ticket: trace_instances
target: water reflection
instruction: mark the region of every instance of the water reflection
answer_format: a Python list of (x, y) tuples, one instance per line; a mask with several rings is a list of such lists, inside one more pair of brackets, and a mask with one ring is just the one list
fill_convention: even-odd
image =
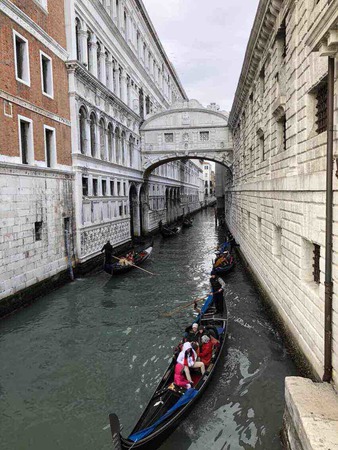
[[(110, 432), (106, 427), (109, 412), (117, 412), (124, 426), (123, 432), (126, 436), (135, 423), (167, 366), (174, 347), (184, 328), (192, 319), (192, 310), (187, 310), (169, 320), (162, 314), (208, 292), (209, 286), (208, 280), (214, 248), (221, 237), (215, 230), (212, 211), (206, 211), (196, 217), (194, 227), (172, 240), (155, 239), (154, 253), (146, 268), (155, 273), (155, 278), (136, 270), (126, 276), (115, 278), (103, 273), (79, 280), (46, 296), (30, 307), (0, 323), (1, 392), (0, 399), (2, 448), (9, 450), (71, 449), (76, 450), (111, 449)], [(257, 293), (239, 265), (227, 280), (226, 291), (230, 314), (230, 330), (227, 351), (205, 396), (182, 424), (163, 445), (161, 449), (200, 450), (210, 447), (214, 449), (280, 449), (278, 435), (282, 420), (284, 376), (296, 373), (278, 335), (267, 318)]]

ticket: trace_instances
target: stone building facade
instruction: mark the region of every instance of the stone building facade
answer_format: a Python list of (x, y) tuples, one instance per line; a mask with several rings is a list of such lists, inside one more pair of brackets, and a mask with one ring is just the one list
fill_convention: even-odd
[[(233, 132), (234, 162), (231, 175), (226, 176), (225, 206), (227, 222), (257, 278), (270, 298), (294, 340), (307, 358), (319, 379), (324, 375), (324, 318), (325, 216), (327, 130), (326, 104), (328, 93), (327, 79), (328, 71), (328, 55), (337, 56), (337, 30), (338, 2), (322, 0), (261, 0), (249, 42), (229, 122)], [(337, 387), (338, 353), (338, 301), (337, 292), (338, 270), (337, 260), (338, 244), (338, 229), (334, 221), (333, 259), (333, 380)], [(335, 177), (334, 182), (334, 220), (338, 210)], [(335, 127), (337, 122), (337, 95), (335, 95)], [(335, 132), (334, 149), (337, 156), (337, 137)], [(335, 81), (336, 93), (338, 85)]]
[(0, 300), (66, 270), (68, 261), (67, 256), (72, 257), (73, 197), (72, 189), (73, 177), (71, 167), (71, 127), (67, 83), (67, 72), (65, 64), (67, 57), (63, 0), (28, 0), (24, 2), (19, 0), (0, 0), (0, 37), (1, 59), (0, 82), (0, 251), (1, 258), (0, 279)]
[(186, 94), (159, 40), (143, 5), (140, 0), (109, 0), (99, 1), (69, 0), (66, 7), (67, 44), (69, 53), (68, 67), (72, 131), (73, 167), (75, 174), (75, 202), (77, 231), (76, 245), (78, 261), (83, 262), (99, 254), (103, 244), (109, 239), (115, 247), (130, 240), (132, 235), (136, 236), (156, 229), (159, 219), (173, 221), (183, 210), (179, 207), (185, 195), (191, 208), (196, 210), (197, 204), (193, 197), (198, 196), (199, 183), (191, 182), (196, 168), (194, 163), (169, 162), (164, 168), (157, 168), (145, 181), (143, 177), (143, 157), (141, 151), (140, 124), (153, 114), (168, 108), (171, 103), (179, 99), (186, 99)]

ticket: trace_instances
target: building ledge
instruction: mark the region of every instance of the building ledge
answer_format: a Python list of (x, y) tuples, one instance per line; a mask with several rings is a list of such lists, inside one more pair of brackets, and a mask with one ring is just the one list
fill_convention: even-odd
[(322, 450), (327, 449), (334, 450), (338, 449), (338, 396), (331, 385), (327, 383), (314, 383), (309, 379), (298, 377), (287, 377), (285, 381), (285, 397), (286, 403), (285, 408), (283, 434), (287, 449), (308, 450)]

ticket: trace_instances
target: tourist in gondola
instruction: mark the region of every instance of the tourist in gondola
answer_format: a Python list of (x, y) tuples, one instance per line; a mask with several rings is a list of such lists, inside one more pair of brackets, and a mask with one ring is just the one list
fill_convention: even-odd
[(202, 345), (199, 354), (199, 360), (204, 363), (205, 367), (208, 367), (210, 363), (212, 358), (213, 348), (213, 344), (209, 336), (203, 334), (202, 339)]
[(223, 314), (223, 290), (222, 286), (214, 272), (211, 272), (210, 281), (213, 297), (213, 302), (216, 309), (216, 313), (221, 314)]
[(179, 363), (176, 363), (175, 368), (174, 378), (174, 382), (177, 386), (186, 388), (187, 389), (191, 388), (192, 386), (192, 384), (188, 382), (188, 380), (185, 375), (184, 367), (185, 366)]
[(191, 327), (192, 328), (187, 328), (186, 331), (185, 336), (184, 336), (188, 342), (193, 342), (198, 341), (199, 333), (198, 327), (199, 327), (197, 323), (193, 323)]
[(190, 368), (200, 369), (203, 376), (205, 372), (205, 366), (203, 362), (197, 361), (197, 355), (190, 342), (185, 342), (183, 346), (182, 350), (178, 356), (177, 361), (180, 364), (184, 366), (184, 371), (187, 379), (189, 383), (193, 384), (190, 372)]
[(105, 264), (112, 264), (113, 254), (113, 246), (111, 245), (109, 239), (106, 244), (102, 247), (101, 252), (101, 253), (104, 252), (105, 254)]

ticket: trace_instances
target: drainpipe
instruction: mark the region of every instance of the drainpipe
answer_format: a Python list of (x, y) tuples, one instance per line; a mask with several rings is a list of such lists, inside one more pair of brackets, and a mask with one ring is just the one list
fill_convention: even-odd
[(326, 237), (325, 260), (325, 326), (324, 369), (323, 382), (329, 382), (332, 380), (332, 297), (333, 293), (332, 270), (332, 231), (333, 209), (333, 126), (334, 104), (334, 77), (335, 59), (332, 57), (328, 57), (328, 92), (327, 115), (327, 159), (326, 182)]

